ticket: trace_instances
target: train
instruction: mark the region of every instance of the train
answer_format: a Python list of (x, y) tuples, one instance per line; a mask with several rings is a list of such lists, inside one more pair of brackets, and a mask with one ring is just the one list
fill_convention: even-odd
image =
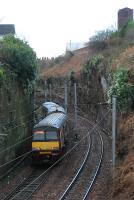
[(66, 113), (65, 109), (61, 106), (53, 102), (46, 102), (42, 104), (44, 113), (45, 117), (46, 116), (52, 113), (56, 112), (60, 112), (66, 114)]
[(52, 163), (61, 157), (64, 153), (66, 148), (67, 128), (67, 114), (64, 108), (53, 102), (46, 102), (44, 103), (43, 104), (44, 113), (44, 118), (35, 125), (32, 132), (32, 163), (35, 164), (48, 163)]

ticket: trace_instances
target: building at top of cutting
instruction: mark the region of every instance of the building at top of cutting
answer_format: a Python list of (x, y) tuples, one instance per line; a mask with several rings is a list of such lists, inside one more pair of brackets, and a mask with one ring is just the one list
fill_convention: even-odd
[(2, 37), (8, 34), (13, 34), (14, 36), (15, 32), (15, 28), (14, 24), (0, 24), (0, 38), (4, 38)]
[(128, 22), (133, 20), (133, 9), (131, 9), (126, 7), (124, 8), (119, 10), (118, 13), (118, 29), (120, 29)]

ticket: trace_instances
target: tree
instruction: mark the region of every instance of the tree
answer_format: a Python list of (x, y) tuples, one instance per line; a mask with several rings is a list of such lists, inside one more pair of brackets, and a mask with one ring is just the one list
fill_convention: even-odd
[(111, 36), (113, 34), (114, 30), (107, 29), (107, 30), (98, 31), (96, 34), (97, 35), (92, 36), (89, 40), (88, 45), (97, 50), (103, 50), (108, 47), (107, 41)]
[(9, 36), (5, 36), (1, 41), (0, 39), (0, 62), (9, 66), (10, 69), (14, 74), (17, 80), (25, 88), (26, 88), (35, 80), (37, 69), (37, 59), (36, 54), (33, 50), (29, 45), (28, 43), (12, 35), (7, 35)]
[(132, 109), (134, 105), (134, 85), (130, 83), (129, 82), (128, 69), (117, 69), (114, 74), (113, 80), (113, 84), (112, 85), (109, 89), (108, 94), (109, 101), (111, 101), (112, 96), (115, 95), (116, 95), (117, 99), (117, 103), (119, 111), (126, 112), (127, 112), (129, 108)]

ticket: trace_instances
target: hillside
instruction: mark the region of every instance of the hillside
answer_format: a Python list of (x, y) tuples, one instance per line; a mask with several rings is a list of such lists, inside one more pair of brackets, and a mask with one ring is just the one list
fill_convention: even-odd
[(88, 60), (90, 52), (89, 54), (89, 48), (87, 47), (80, 49), (73, 52), (73, 56), (66, 62), (66, 60), (64, 63), (60, 64), (61, 63), (57, 64), (56, 64), (52, 67), (46, 68), (41, 70), (40, 72), (40, 76), (41, 78), (45, 77), (43, 78), (54, 77), (62, 77), (66, 76), (72, 72), (70, 71), (74, 71), (76, 74), (80, 74), (80, 71), (83, 64)]
[[(134, 120), (133, 113), (131, 112), (124, 115), (118, 115), (118, 127), (117, 129), (118, 135), (116, 143), (116, 151), (117, 155), (116, 162), (115, 178), (115, 182), (113, 186), (113, 199), (116, 200), (118, 199), (127, 200), (133, 199), (134, 195), (134, 189), (133, 185), (134, 181), (134, 142)], [(109, 76), (112, 77), (113, 72), (119, 69), (127, 69), (129, 74), (129, 84), (134, 84), (134, 46), (129, 46), (125, 48), (118, 48), (117, 43), (114, 47), (113, 45), (101, 52), (103, 56), (103, 70), (95, 71), (91, 72), (97, 74), (93, 77), (98, 77), (97, 73), (100, 73), (100, 77), (103, 76), (107, 77), (106, 79), (109, 85), (111, 84), (111, 79), (108, 78)], [(93, 55), (97, 55), (98, 53), (91, 51), (93, 50), (88, 48), (84, 48), (78, 50), (74, 52), (72, 57), (66, 62), (62, 64), (56, 65), (51, 68), (46, 68), (41, 70), (40, 76), (42, 79), (52, 77), (63, 77), (68, 75), (72, 70), (79, 76), (81, 76), (80, 71), (82, 70), (83, 66)], [(88, 88), (85, 84), (86, 84), (86, 80), (82, 87), (85, 92), (87, 89), (87, 94), (89, 93)], [(81, 92), (80, 98), (85, 98)], [(101, 93), (99, 93), (97, 99), (100, 98)], [(96, 98), (96, 94), (92, 95)], [(92, 79), (92, 84), (94, 82)], [(91, 94), (90, 97), (91, 100)]]
[[(122, 200), (122, 199), (126, 200), (133, 199), (134, 197), (134, 186), (133, 188), (134, 180), (134, 130), (134, 116), (133, 112), (130, 112), (130, 113), (120, 116), (118, 120), (118, 140), (116, 148), (117, 154), (117, 161), (121, 164), (117, 165), (116, 174), (116, 179), (114, 189), (114, 199), (117, 200)], [(113, 62), (112, 65), (112, 69), (116, 70), (115, 69), (120, 67), (125, 68), (129, 70), (129, 82), (130, 84), (134, 84), (134, 46), (126, 49), (121, 53), (119, 55)]]
[(118, 68), (120, 67), (124, 68), (128, 68), (130, 70), (134, 71), (134, 48), (133, 46), (131, 47), (126, 48), (123, 52), (121, 52), (117, 58), (113, 61), (112, 65), (112, 69)]

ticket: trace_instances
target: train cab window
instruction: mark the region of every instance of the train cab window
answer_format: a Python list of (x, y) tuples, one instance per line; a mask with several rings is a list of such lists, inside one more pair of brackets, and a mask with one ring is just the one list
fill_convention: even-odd
[(44, 141), (45, 140), (45, 136), (44, 132), (39, 132), (41, 133), (37, 132), (35, 132), (34, 131), (32, 140), (35, 141)]
[(49, 140), (58, 140), (57, 132), (53, 131), (47, 131), (46, 134), (46, 138), (47, 142)]

